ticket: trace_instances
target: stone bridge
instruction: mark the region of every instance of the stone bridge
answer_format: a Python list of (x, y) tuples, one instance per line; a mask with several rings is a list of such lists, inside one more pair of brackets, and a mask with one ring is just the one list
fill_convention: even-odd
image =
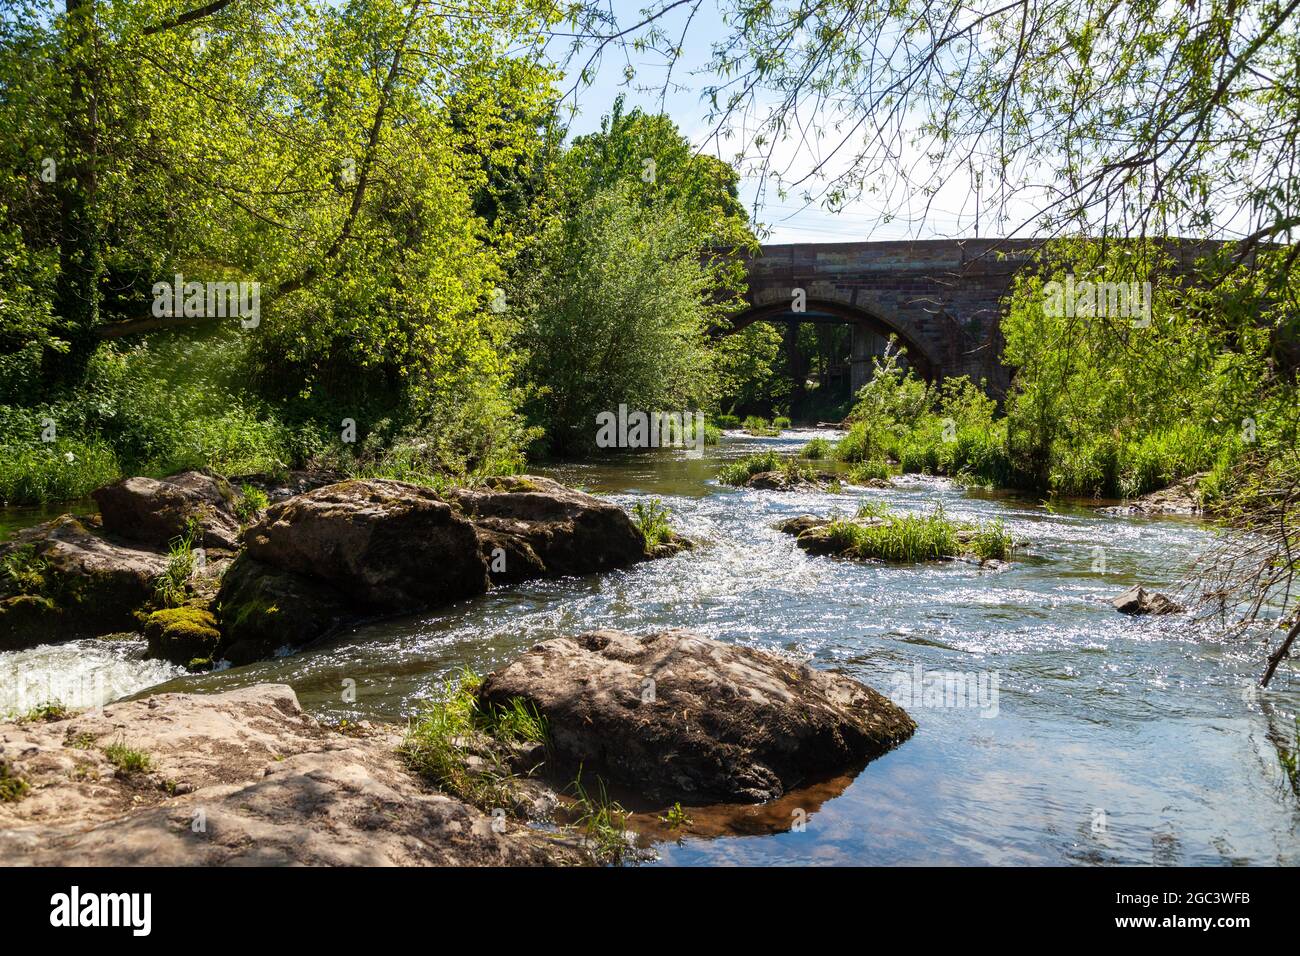
[[(1031, 239), (967, 239), (766, 245), (746, 260), (749, 282), (748, 309), (734, 320), (736, 330), (755, 321), (790, 323), (814, 322), (852, 324), (851, 385), (854, 393), (869, 379), (872, 355), (881, 354), (890, 334), (897, 335), (911, 365), (929, 379), (966, 375), (977, 381), (985, 378), (989, 392), (1001, 397), (1009, 386), (1011, 370), (1002, 365), (1001, 300), (1010, 289), (1015, 272), (1029, 260), (1041, 243)], [(1177, 273), (1192, 273), (1195, 261), (1221, 246), (1216, 240), (1168, 239), (1161, 242)], [(804, 312), (795, 312), (796, 290), (802, 290)]]
[(990, 391), (1001, 395), (1009, 381), (1009, 371), (1001, 364), (1000, 301), (1009, 291), (1014, 274), (1040, 245), (1035, 240), (971, 239), (963, 240), (894, 241), (769, 245), (747, 260), (750, 308), (734, 320), (737, 329), (756, 321), (848, 323), (852, 325), (851, 386), (855, 393), (869, 378), (872, 356), (881, 353), (890, 334), (897, 335), (911, 365), (929, 379), (969, 374), (975, 380), (986, 378)]

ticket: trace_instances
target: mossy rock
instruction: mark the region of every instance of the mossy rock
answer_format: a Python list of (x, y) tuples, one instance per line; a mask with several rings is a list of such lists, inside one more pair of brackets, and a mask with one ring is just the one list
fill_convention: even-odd
[(211, 657), (221, 638), (215, 617), (206, 607), (185, 606), (156, 611), (147, 617), (144, 627), (145, 636), (148, 642), (147, 657), (163, 659), (187, 667), (192, 661)]
[(9, 581), (0, 573), (0, 650), (9, 650), (136, 627), (135, 612), (152, 600), (156, 578), (167, 569), (167, 556), (159, 552), (132, 548), (97, 533), (69, 514), (15, 533), (8, 542), (0, 542), (0, 561), (6, 565)]
[[(240, 665), (271, 657), (282, 647), (297, 648), (326, 633), (341, 621), (357, 614), (328, 584), (266, 566), (243, 553), (224, 574), (218, 598), (218, 612), (224, 638), (213, 658)], [(206, 651), (191, 657), (209, 656)]]
[(28, 782), (11, 769), (10, 764), (0, 760), (0, 802), (13, 803), (23, 799), (31, 788)]
[(0, 599), (0, 650), (9, 650), (57, 640), (64, 623), (63, 616), (57, 605), (50, 599), (41, 595), (23, 594)]

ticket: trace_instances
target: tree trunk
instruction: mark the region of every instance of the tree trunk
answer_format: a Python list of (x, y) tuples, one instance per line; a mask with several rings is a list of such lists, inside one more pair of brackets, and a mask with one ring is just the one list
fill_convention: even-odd
[(60, 270), (54, 304), (62, 336), (70, 343), (68, 353), (47, 356), (47, 381), (63, 382), (80, 380), (95, 346), (98, 321), (102, 262), (96, 209), (97, 173), (97, 119), (95, 57), (95, 0), (65, 0), (65, 66), (69, 84), (66, 113), (63, 119), (63, 158), (55, 173), (60, 202)]

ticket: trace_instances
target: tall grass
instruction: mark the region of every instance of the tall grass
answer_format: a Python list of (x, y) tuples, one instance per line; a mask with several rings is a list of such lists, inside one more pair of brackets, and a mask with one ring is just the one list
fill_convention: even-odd
[(831, 453), (831, 444), (826, 438), (818, 437), (809, 441), (804, 447), (801, 453), (801, 457), (811, 460), (822, 460), (829, 457)]
[(744, 484), (748, 478), (759, 473), (778, 470), (781, 466), (782, 459), (775, 451), (769, 450), (725, 465), (719, 470), (717, 478), (721, 484), (737, 486)]
[(903, 514), (887, 514), (876, 523), (862, 524), (847, 520), (838, 520), (831, 523), (825, 533), (840, 553), (865, 560), (874, 559), (897, 563), (914, 563), (956, 556), (960, 551), (956, 525), (948, 519), (940, 505), (929, 515)]
[(162, 607), (173, 608), (182, 606), (189, 596), (190, 584), (197, 566), (197, 557), (194, 546), (199, 534), (198, 529), (193, 529), (184, 534), (172, 539), (169, 545), (168, 563), (162, 574), (158, 578), (155, 585), (155, 598)]
[(970, 542), (973, 552), (982, 560), (1006, 560), (1010, 558), (1014, 547), (1014, 542), (1000, 518), (994, 520), (984, 525), (980, 526)]
[(894, 473), (894, 469), (882, 460), (871, 460), (856, 463), (849, 471), (849, 481), (853, 483), (864, 483), (870, 481), (888, 480)]
[(86, 497), (91, 491), (118, 478), (121, 472), (115, 453), (102, 441), (94, 440), (87, 442), (70, 439), (64, 439), (50, 444), (34, 443), (26, 446), (15, 444), (0, 445), (0, 505), (33, 505), (74, 500)]
[(575, 825), (582, 831), (584, 844), (598, 860), (615, 864), (622, 863), (630, 848), (627, 837), (627, 822), (629, 814), (619, 803), (610, 798), (603, 780), (598, 777), (596, 792), (592, 794), (582, 782), (582, 773), (580, 769), (572, 786), (575, 802), (573, 809), (576, 813)]
[[(549, 736), (545, 720), (529, 704), (517, 698), (504, 707), (481, 707), (477, 694), (483, 679), (469, 670), (445, 681), (440, 697), (427, 703), (411, 721), (399, 752), (408, 766), (430, 782), (484, 810), (499, 808), (518, 810), (522, 804), (514, 774), (510, 771), (504, 754), (494, 743), (546, 742)], [(469, 756), (480, 758), (472, 764)]]
[(1172, 427), (1152, 431), (1130, 440), (1123, 440), (1112, 435), (1103, 435), (1075, 443), (1059, 442), (1052, 446), (1048, 481), (1050, 489), (1056, 493), (1070, 496), (1131, 498), (1163, 488), (1178, 480), (1200, 472), (1230, 467), (1240, 453), (1240, 443), (1232, 433), (1214, 432), (1196, 423), (1183, 423)]

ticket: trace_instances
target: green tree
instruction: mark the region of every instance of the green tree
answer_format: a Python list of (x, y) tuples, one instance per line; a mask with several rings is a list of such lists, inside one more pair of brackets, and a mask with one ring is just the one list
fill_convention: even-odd
[(711, 302), (712, 279), (699, 258), (697, 231), (675, 205), (644, 206), (632, 184), (607, 187), (567, 216), (553, 221), (541, 237), (536, 265), (523, 279), (516, 297), (521, 313), (521, 340), (528, 350), (529, 379), (536, 387), (532, 417), (546, 428), (550, 449), (558, 454), (586, 450), (595, 445), (597, 413), (616, 410), (620, 404), (646, 411), (692, 410), (703, 407), (714, 391), (713, 361), (705, 335), (718, 307)]

